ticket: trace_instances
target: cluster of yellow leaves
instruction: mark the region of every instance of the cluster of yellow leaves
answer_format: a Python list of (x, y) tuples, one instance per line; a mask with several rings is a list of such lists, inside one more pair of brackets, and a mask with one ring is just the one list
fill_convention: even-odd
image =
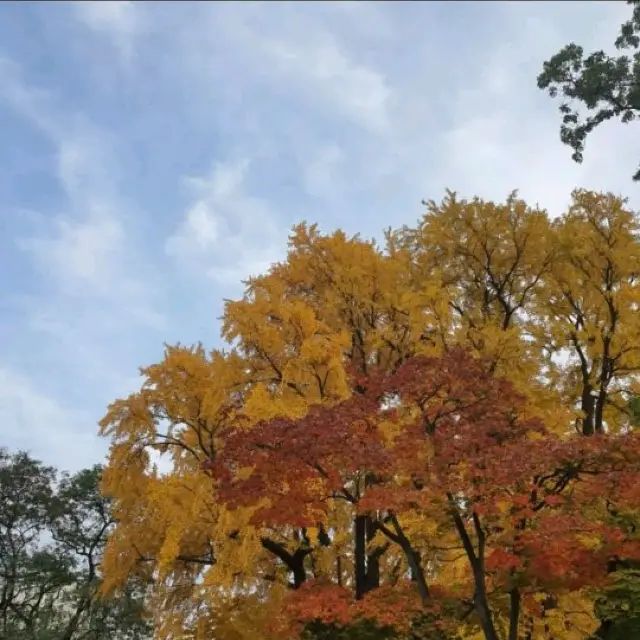
[(577, 397), (586, 432), (599, 431), (603, 414), (605, 423), (613, 429), (626, 425), (627, 393), (640, 366), (640, 353), (638, 339), (640, 332), (640, 317), (638, 313), (640, 264), (640, 244), (638, 240), (638, 223), (633, 214), (624, 208), (624, 203), (610, 194), (605, 195), (579, 191), (574, 194), (574, 201), (568, 213), (553, 226), (552, 235), (558, 254), (535, 308), (537, 320), (534, 335), (551, 353), (565, 353), (569, 364), (552, 367), (550, 378), (565, 399), (575, 402)]
[[(133, 572), (147, 570), (155, 579), (160, 637), (189, 628), (190, 638), (213, 637), (224, 639), (260, 638), (261, 621), (272, 613), (289, 579), (277, 557), (264, 547), (265, 537), (291, 554), (302, 547), (299, 531), (256, 529), (250, 509), (227, 510), (219, 505), (202, 464), (214, 458), (222, 431), (242, 414), (245, 426), (280, 415), (300, 417), (315, 403), (332, 403), (351, 395), (350, 375), (392, 369), (412, 354), (438, 354), (458, 343), (485, 358), (531, 400), (531, 410), (562, 433), (578, 416), (585, 432), (604, 423), (612, 430), (628, 424), (627, 395), (636, 388), (640, 361), (640, 289), (640, 248), (637, 223), (622, 201), (610, 195), (576, 192), (569, 213), (555, 220), (512, 195), (503, 204), (461, 199), (449, 192), (440, 204), (431, 202), (416, 227), (387, 232), (384, 247), (338, 232), (323, 236), (315, 226), (299, 225), (292, 231), (287, 259), (247, 282), (244, 298), (226, 303), (222, 331), (231, 351), (206, 353), (203, 348), (168, 347), (162, 362), (142, 370), (145, 382), (137, 393), (113, 403), (101, 424), (102, 433), (112, 441), (109, 463), (104, 476), (104, 492), (114, 498), (118, 525), (110, 539), (104, 560), (105, 590), (115, 588)], [(319, 544), (317, 530), (307, 531), (310, 572), (344, 584), (352, 574), (352, 507), (335, 502), (325, 524), (334, 537), (330, 548)], [(401, 523), (427, 559), (436, 582), (463, 587), (468, 575), (440, 524), (419, 519)], [(408, 569), (401, 553), (391, 550), (382, 556), (383, 581), (391, 582)], [(547, 625), (557, 625), (575, 607), (593, 623), (588, 600), (578, 593)]]

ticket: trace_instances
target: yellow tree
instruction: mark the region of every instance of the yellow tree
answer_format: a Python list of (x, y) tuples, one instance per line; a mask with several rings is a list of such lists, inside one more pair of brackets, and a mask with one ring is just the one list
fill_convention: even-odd
[[(372, 242), (346, 237), (341, 231), (323, 237), (315, 226), (301, 225), (295, 228), (290, 240), (290, 250), (286, 261), (273, 267), (267, 275), (252, 279), (242, 300), (227, 303), (223, 327), (224, 338), (235, 342), (248, 363), (249, 376), (255, 386), (247, 399), (246, 409), (255, 419), (294, 413), (304, 414), (309, 404), (334, 402), (350, 395), (348, 374), (363, 375), (375, 370), (392, 370), (412, 354), (442, 350), (442, 327), (449, 323), (449, 314), (446, 293), (435, 276), (415, 283), (410, 267), (410, 253), (400, 249), (384, 253)], [(358, 597), (379, 585), (380, 563), (387, 546), (375, 546), (378, 525), (369, 516), (354, 514), (353, 553), (336, 559), (344, 569), (353, 566)], [(366, 485), (372, 480), (365, 478), (361, 481)]]
[(557, 251), (546, 211), (530, 207), (513, 193), (504, 202), (498, 204), (478, 198), (470, 200), (461, 199), (453, 192), (449, 192), (440, 204), (433, 201), (426, 203), (427, 211), (415, 229), (406, 227), (389, 237), (392, 241), (410, 251), (416, 281), (424, 280), (436, 273), (447, 289), (453, 320), (446, 340), (466, 347), (479, 356), (489, 358), (496, 373), (505, 376), (522, 392), (526, 393), (548, 424), (563, 428), (569, 418), (558, 404), (556, 395), (544, 383), (549, 363), (545, 353), (529, 330), (536, 299), (555, 260)]
[[(440, 203), (426, 202), (427, 211), (416, 229), (402, 229), (396, 237), (402, 245), (411, 248), (419, 278), (437, 270), (450, 293), (450, 303), (454, 312), (453, 341), (469, 346), (476, 354), (489, 357), (497, 372), (509, 378), (517, 388), (529, 397), (540, 416), (557, 432), (566, 434), (576, 396), (586, 398), (587, 407), (593, 400), (593, 386), (584, 393), (576, 382), (576, 367), (559, 368), (551, 357), (562, 349), (544, 334), (557, 333), (559, 325), (566, 329), (566, 315), (557, 305), (551, 309), (547, 304), (553, 297), (557, 274), (565, 272), (567, 287), (579, 292), (584, 285), (581, 274), (574, 268), (568, 273), (568, 251), (576, 251), (576, 241), (582, 234), (575, 224), (564, 227), (564, 236), (557, 232), (560, 223), (551, 224), (544, 211), (531, 208), (512, 194), (503, 205), (477, 199), (461, 200), (452, 192)], [(629, 284), (637, 271), (637, 239), (631, 238), (635, 233), (633, 219), (628, 213), (625, 221), (617, 226), (627, 229), (624, 241), (617, 230), (618, 258), (626, 262), (626, 271), (617, 266), (617, 277), (626, 277)], [(627, 306), (624, 354), (625, 363), (618, 362), (617, 374), (634, 369), (635, 347), (628, 341), (640, 335), (632, 323), (637, 317), (627, 312), (637, 307), (630, 287), (620, 285), (621, 299)], [(593, 269), (586, 277), (589, 288), (599, 289), (602, 269)], [(628, 405), (618, 385), (616, 403), (607, 400), (623, 413)], [(590, 601), (576, 593), (570, 600), (588, 611), (592, 609)], [(560, 607), (555, 599), (555, 609), (546, 612), (548, 626)], [(452, 570), (445, 564), (439, 567), (444, 577)], [(585, 194), (582, 199), (593, 203), (596, 194)], [(589, 371), (598, 374), (589, 360)], [(575, 217), (575, 205), (567, 218)], [(564, 610), (559, 615), (568, 619)]]
[[(576, 431), (586, 437), (609, 430), (619, 431), (630, 425), (631, 417), (629, 400), (639, 392), (637, 374), (640, 369), (640, 320), (638, 313), (640, 298), (640, 248), (637, 219), (622, 199), (610, 194), (576, 190), (572, 195), (572, 203), (567, 213), (555, 221), (552, 231), (556, 257), (536, 300), (533, 332), (537, 341), (553, 357), (547, 375), (548, 383), (558, 391), (565, 405), (574, 410)], [(623, 515), (603, 504), (599, 518), (611, 521)], [(624, 517), (637, 522), (637, 514), (626, 512)], [(626, 564), (611, 564), (612, 573)]]
[[(285, 592), (312, 577), (351, 587), (359, 598), (383, 583), (391, 584), (410, 569), (403, 554), (385, 540), (378, 517), (359, 513), (358, 503), (376, 483), (375, 476), (355, 473), (347, 482), (353, 501), (334, 501), (313, 526), (264, 526), (254, 519), (254, 508), (224, 506), (213, 489), (205, 468), (221, 445), (227, 427), (240, 424), (247, 429), (274, 417), (301, 418), (316, 404), (331, 406), (359, 392), (358, 378), (375, 372), (392, 372), (413, 355), (438, 355), (458, 344), (489, 360), (493, 371), (509, 379), (528, 399), (527, 410), (546, 421), (551, 430), (565, 432), (571, 413), (563, 403), (583, 396), (573, 359), (563, 369), (549, 357), (583, 340), (589, 362), (588, 380), (600, 380), (603, 368), (613, 372), (604, 387), (604, 404), (624, 409), (622, 383), (628, 387), (637, 363), (635, 311), (637, 248), (633, 217), (587, 193), (562, 221), (551, 225), (545, 213), (511, 196), (502, 204), (461, 200), (450, 192), (440, 204), (431, 203), (418, 228), (387, 232), (385, 247), (337, 232), (323, 236), (315, 226), (299, 225), (291, 233), (288, 256), (265, 274), (248, 280), (243, 298), (226, 302), (222, 335), (233, 347), (228, 353), (179, 346), (167, 348), (163, 361), (143, 370), (144, 381), (140, 391), (112, 404), (100, 427), (112, 443), (103, 489), (115, 500), (118, 525), (110, 539), (105, 557), (106, 587), (116, 588), (130, 572), (153, 572), (160, 636), (180, 634), (193, 638), (217, 635), (228, 640), (267, 637), (264, 621), (273, 617)], [(445, 584), (460, 571), (456, 552), (442, 523), (405, 515), (398, 524), (411, 537), (427, 571)], [(603, 261), (582, 277), (583, 255), (569, 241), (581, 235), (608, 258), (618, 283), (602, 288)], [(600, 343), (589, 333), (572, 332), (573, 316), (566, 293), (580, 296), (585, 323), (600, 330)], [(606, 224), (618, 230), (606, 249), (586, 214), (586, 210), (614, 216)], [(612, 303), (616, 309), (614, 329), (602, 319)], [(156, 451), (171, 459), (167, 468), (154, 466)], [(588, 609), (588, 603), (578, 594), (567, 599)], [(397, 435), (389, 423), (389, 440)]]
[(557, 258), (547, 275), (536, 304), (537, 322), (537, 338), (552, 353), (558, 356), (551, 376), (566, 402), (578, 410), (580, 431), (585, 435), (604, 432), (605, 428), (618, 429), (629, 424), (628, 398), (637, 391), (636, 377), (640, 367), (640, 250), (638, 221), (623, 200), (613, 195), (578, 190), (573, 193), (571, 206), (567, 214), (558, 219), (553, 228), (554, 244), (557, 248)]
[[(161, 363), (142, 370), (144, 382), (140, 391), (112, 404), (101, 424), (102, 431), (112, 442), (108, 466), (103, 476), (103, 491), (114, 498), (117, 527), (108, 542), (104, 562), (107, 590), (114, 588), (130, 573), (151, 571), (155, 579), (154, 603), (161, 614), (156, 622), (166, 635), (183, 628), (191, 610), (183, 606), (185, 601), (211, 600), (212, 584), (228, 587), (221, 602), (229, 600), (230, 587), (234, 585), (241, 591), (252, 591), (257, 578), (272, 571), (263, 553), (268, 547), (290, 560), (290, 554), (274, 540), (261, 537), (246, 525), (250, 514), (228, 513), (217, 504), (208, 479), (201, 471), (201, 464), (215, 455), (219, 430), (233, 418), (236, 405), (245, 388), (243, 361), (235, 354), (207, 353), (199, 346), (192, 349), (180, 347), (168, 348)], [(161, 454), (162, 469), (154, 464), (155, 454)]]
[[(349, 373), (365, 373), (372, 368), (393, 368), (414, 352), (438, 350), (439, 325), (447, 323), (448, 307), (445, 293), (436, 281), (423, 282), (413, 291), (407, 253), (385, 254), (372, 243), (338, 233), (323, 237), (315, 227), (300, 226), (292, 234), (288, 259), (262, 276), (249, 280), (244, 298), (226, 305), (222, 335), (236, 346), (229, 354), (177, 347), (167, 349), (163, 362), (143, 370), (145, 380), (140, 391), (113, 404), (101, 424), (103, 434), (111, 438), (112, 446), (103, 489), (115, 499), (118, 525), (107, 550), (105, 568), (112, 587), (142, 564), (149, 564), (156, 573), (156, 596), (164, 613), (160, 630), (167, 635), (185, 627), (194, 610), (199, 610), (199, 632), (208, 624), (219, 627), (221, 618), (241, 625), (243, 607), (268, 607), (289, 584), (297, 588), (308, 575), (331, 571), (339, 582), (355, 578), (363, 592), (379, 584), (381, 570), (399, 571), (393, 559), (383, 559), (384, 547), (375, 548), (376, 526), (371, 518), (356, 515), (352, 504), (337, 509), (313, 531), (300, 528), (265, 529), (251, 525), (251, 510), (227, 511), (219, 506), (201, 464), (214, 458), (220, 432), (231, 421), (242, 419), (249, 429), (254, 422), (277, 415), (302, 416), (313, 403), (332, 403), (351, 394)], [(164, 473), (151, 465), (153, 451), (168, 452), (172, 463)], [(335, 532), (329, 546), (327, 529)], [(209, 602), (205, 616), (201, 600)]]
[[(372, 367), (391, 369), (416, 350), (440, 349), (440, 341), (435, 328), (448, 323), (447, 299), (435, 274), (416, 283), (410, 269), (411, 253), (398, 249), (388, 253), (382, 251), (372, 242), (363, 241), (359, 237), (347, 238), (341, 231), (323, 237), (315, 226), (298, 225), (290, 236), (290, 250), (286, 261), (273, 266), (267, 275), (250, 279), (243, 300), (226, 304), (222, 335), (229, 341), (238, 341), (242, 352), (263, 374), (273, 383), (281, 383), (284, 375), (279, 359), (291, 363), (304, 360), (306, 353), (334, 354), (339, 358), (333, 365), (339, 369), (350, 366), (365, 374)], [(295, 395), (323, 400), (332, 394), (339, 398), (349, 391), (344, 380), (331, 382), (336, 374), (330, 375), (325, 383), (326, 366), (318, 368), (312, 356), (305, 372), (299, 371), (300, 380), (287, 380), (286, 386)], [(324, 344), (328, 338), (333, 341), (330, 345)], [(328, 383), (333, 390), (324, 389)]]

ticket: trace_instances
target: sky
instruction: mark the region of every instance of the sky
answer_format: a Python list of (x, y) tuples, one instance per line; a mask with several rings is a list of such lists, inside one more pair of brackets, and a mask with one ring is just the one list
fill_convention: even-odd
[(290, 226), (306, 219), (328, 233), (336, 228), (377, 238), (384, 228), (414, 223), (422, 214), (421, 199), (441, 199), (448, 187), (465, 197), (503, 199), (512, 191), (558, 215), (575, 187), (612, 191), (638, 203), (637, 186), (630, 180), (637, 164), (637, 125), (607, 124), (590, 137), (582, 166), (571, 162), (569, 149), (560, 143), (558, 106), (535, 86), (542, 62), (571, 40), (588, 50), (609, 47), (630, 10), (619, 2), (564, 2), (101, 2), (0, 2), (0, 446), (26, 450), (48, 464), (73, 471), (103, 460), (108, 443), (97, 437), (97, 424), (110, 402), (135, 390), (140, 384), (138, 368), (161, 360), (164, 344), (203, 342), (209, 348), (222, 346), (218, 327), (224, 299), (242, 295), (242, 280), (284, 256)]

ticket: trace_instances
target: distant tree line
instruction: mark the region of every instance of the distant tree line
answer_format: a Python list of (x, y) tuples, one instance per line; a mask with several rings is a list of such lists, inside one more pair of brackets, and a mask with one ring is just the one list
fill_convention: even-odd
[(110, 502), (98, 491), (102, 467), (96, 466), (70, 475), (44, 465), (24, 452), (13, 453), (0, 447), (0, 639), (5, 640), (142, 640), (152, 637), (150, 626), (143, 613), (144, 584), (129, 582), (116, 595), (102, 599), (99, 594), (101, 581), (100, 565), (107, 536), (114, 524)]

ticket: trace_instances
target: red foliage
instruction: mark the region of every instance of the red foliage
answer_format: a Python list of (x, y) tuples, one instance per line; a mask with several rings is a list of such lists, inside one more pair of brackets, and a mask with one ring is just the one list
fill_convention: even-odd
[[(281, 418), (228, 432), (218, 459), (211, 466), (221, 499), (231, 506), (257, 504), (266, 497), (270, 505), (255, 511), (255, 524), (305, 526), (321, 521), (332, 499), (339, 497), (352, 501), (361, 512), (418, 513), (425, 510), (441, 519), (457, 515), (450, 523), (463, 539), (467, 531), (472, 542), (483, 536), (486, 554), (483, 577), (497, 589), (518, 583), (523, 589), (571, 589), (598, 584), (605, 578), (607, 561), (615, 556), (640, 557), (640, 546), (626, 532), (590, 518), (590, 507), (602, 506), (603, 498), (631, 505), (640, 498), (640, 440), (637, 435), (561, 438), (549, 432), (540, 421), (521, 419), (525, 401), (507, 381), (491, 375), (483, 364), (458, 350), (440, 358), (413, 358), (391, 373), (359, 380), (360, 393), (332, 406), (315, 407), (299, 420)], [(334, 585), (310, 585), (305, 585), (288, 604), (291, 619), (308, 620), (310, 616), (341, 624), (355, 617), (383, 612), (386, 623), (397, 624), (412, 611), (411, 599), (398, 597), (398, 606), (369, 604), (384, 596), (401, 592), (378, 589), (354, 606), (350, 591)], [(395, 425), (398, 436), (390, 443), (385, 438), (381, 425)], [(354, 478), (370, 478), (366, 492), (354, 490)], [(384, 409), (384, 399), (398, 399), (396, 408)], [(252, 467), (249, 477), (237, 475), (239, 467)]]
[(345, 627), (354, 618), (351, 610), (353, 598), (349, 589), (331, 583), (315, 583), (311, 582), (304, 585), (287, 599), (284, 609), (285, 619), (289, 620), (293, 631), (303, 628), (306, 623), (315, 620), (319, 620), (327, 624), (333, 624)]
[[(260, 423), (251, 429), (238, 429), (227, 434), (224, 447), (218, 459), (211, 467), (219, 482), (219, 498), (232, 507), (253, 504), (266, 497), (272, 501), (272, 506), (259, 509), (254, 518), (257, 523), (280, 524), (307, 526), (316, 523), (327, 508), (327, 499), (335, 493), (343, 492), (346, 481), (354, 474), (370, 469), (380, 472), (388, 467), (389, 452), (385, 448), (377, 426), (376, 416), (379, 403), (369, 395), (357, 395), (346, 401), (331, 407), (313, 407), (304, 418), (297, 420), (282, 418)], [(233, 472), (240, 467), (253, 467), (250, 478), (241, 479)]]
[[(306, 584), (289, 595), (285, 602), (283, 616), (272, 630), (297, 634), (310, 622), (319, 621), (329, 625), (343, 627), (358, 621), (370, 621), (381, 627), (392, 627), (398, 630), (407, 630), (412, 620), (419, 614), (437, 616), (442, 609), (436, 599), (428, 608), (423, 607), (411, 583), (407, 581), (403, 581), (394, 586), (385, 585), (369, 593), (360, 601), (354, 601), (352, 593), (348, 588), (321, 581), (313, 581)], [(443, 620), (436, 620), (434, 627), (444, 628)]]

